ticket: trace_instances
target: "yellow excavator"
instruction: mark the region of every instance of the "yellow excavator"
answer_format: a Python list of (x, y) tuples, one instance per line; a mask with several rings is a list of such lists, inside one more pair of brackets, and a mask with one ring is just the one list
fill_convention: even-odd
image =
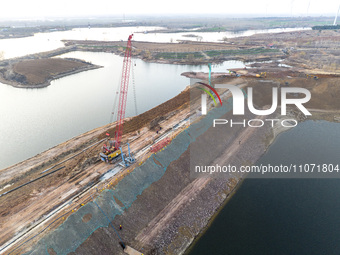
[(266, 72), (261, 72), (260, 74), (256, 74), (256, 77), (261, 78), (266, 78)]
[(310, 78), (315, 79), (313, 80), (318, 80), (318, 76), (311, 74), (306, 74), (307, 79)]

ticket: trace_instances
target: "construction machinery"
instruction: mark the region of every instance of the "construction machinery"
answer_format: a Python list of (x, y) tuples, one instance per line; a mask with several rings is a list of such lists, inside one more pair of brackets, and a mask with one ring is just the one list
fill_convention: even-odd
[(266, 78), (266, 72), (261, 72), (260, 74), (256, 74), (256, 77), (261, 78)]
[(306, 74), (307, 79), (310, 78), (315, 79), (313, 80), (318, 80), (319, 79), (318, 76), (311, 74)]
[(233, 70), (229, 70), (229, 74), (232, 76), (240, 77), (241, 75), (237, 73), (237, 72)]
[(108, 163), (111, 162), (112, 164), (113, 159), (119, 158), (117, 157), (122, 154), (120, 149), (115, 149), (114, 147), (110, 146), (109, 147), (105, 144), (104, 143), (103, 150), (100, 154), (100, 156), (101, 160)]
[(123, 132), (123, 126), (125, 115), (126, 106), (129, 81), (131, 64), (131, 59), (132, 45), (131, 41), (134, 34), (131, 34), (128, 39), (123, 61), (123, 65), (119, 95), (119, 101), (118, 106), (116, 127), (115, 134), (115, 141), (109, 140), (109, 146), (103, 145), (103, 152), (100, 153), (101, 160), (107, 162), (112, 162), (115, 158), (116, 160), (120, 154), (126, 167), (127, 162), (132, 163), (134, 162), (134, 158), (131, 156), (129, 144), (128, 145), (129, 152), (129, 156), (124, 159), (124, 155), (121, 148), (121, 139)]

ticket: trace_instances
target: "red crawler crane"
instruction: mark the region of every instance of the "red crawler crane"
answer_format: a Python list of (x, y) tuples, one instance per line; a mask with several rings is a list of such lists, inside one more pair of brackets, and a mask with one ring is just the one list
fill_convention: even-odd
[(123, 165), (127, 166), (127, 163), (132, 163), (136, 160), (130, 155), (130, 148), (128, 144), (129, 156), (124, 159), (124, 153), (120, 150), (121, 139), (123, 132), (123, 125), (125, 114), (127, 98), (128, 89), (130, 72), (131, 64), (131, 55), (132, 47), (131, 42), (133, 35), (132, 33), (128, 39), (127, 45), (123, 61), (123, 66), (119, 96), (119, 101), (117, 115), (117, 121), (116, 126), (114, 147), (112, 150), (111, 145), (111, 141), (108, 149), (104, 144), (103, 151), (100, 155), (101, 160), (107, 162), (112, 162), (113, 159), (117, 159), (119, 155), (122, 155)]
[(115, 135), (115, 149), (118, 150), (120, 145), (122, 133), (123, 133), (123, 122), (124, 122), (126, 106), (128, 89), (130, 72), (131, 62), (131, 57), (132, 47), (131, 42), (133, 35), (134, 34), (131, 34), (128, 39), (127, 46), (125, 52), (123, 63), (123, 68), (122, 73), (120, 90), (119, 95), (119, 99), (117, 117), (117, 123)]

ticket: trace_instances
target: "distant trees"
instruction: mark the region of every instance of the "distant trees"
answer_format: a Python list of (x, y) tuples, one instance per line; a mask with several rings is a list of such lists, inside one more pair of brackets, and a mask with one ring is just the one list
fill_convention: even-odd
[(340, 29), (340, 25), (326, 25), (322, 26), (313, 26), (312, 29), (315, 30), (320, 30), (318, 31), (323, 30), (329, 30)]

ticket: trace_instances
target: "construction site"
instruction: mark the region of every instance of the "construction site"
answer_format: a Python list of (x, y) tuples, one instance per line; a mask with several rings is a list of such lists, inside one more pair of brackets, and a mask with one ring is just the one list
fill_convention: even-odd
[[(89, 51), (114, 53), (123, 56), (121, 83), (117, 95), (117, 106), (115, 121), (107, 125), (85, 133), (56, 146), (29, 159), (0, 171), (0, 254), (183, 254), (199, 234), (206, 229), (216, 212), (226, 203), (245, 176), (240, 174), (230, 174), (222, 178), (206, 177), (193, 179), (189, 171), (191, 160), (198, 160), (200, 165), (219, 164), (252, 165), (263, 155), (279, 133), (288, 130), (280, 126), (257, 128), (242, 128), (242, 126), (214, 129), (211, 120), (232, 118), (232, 95), (227, 89), (215, 88), (221, 98), (221, 104), (214, 104), (213, 100), (208, 100), (207, 115), (202, 115), (200, 81), (213, 87), (217, 84), (234, 85), (242, 89), (253, 87), (254, 103), (258, 109), (264, 109), (272, 103), (271, 88), (302, 87), (312, 92), (312, 99), (304, 106), (313, 114), (307, 118), (295, 107), (288, 108), (289, 118), (301, 122), (307, 119), (335, 121), (340, 121), (339, 53), (340, 30), (309, 30), (275, 34), (259, 34), (248, 37), (234, 38), (222, 43), (193, 42), (185, 41), (181, 43), (154, 43), (133, 41), (132, 33), (124, 42), (81, 41), (65, 40), (65, 48), (35, 56), (36, 60), (43, 58), (49, 59), (67, 51)], [(246, 68), (237, 68), (218, 73), (210, 72), (188, 72), (181, 74), (198, 82), (188, 82), (188, 86), (177, 96), (135, 117), (125, 118), (126, 105), (129, 86), (132, 58), (138, 58), (150, 62), (178, 64), (203, 64), (218, 63), (228, 60), (241, 60), (247, 63)], [(243, 119), (262, 119), (247, 111)], [(278, 111), (268, 117), (281, 119)], [(190, 155), (194, 147), (196, 158)], [(84, 63), (77, 62), (77, 66), (83, 67)], [(76, 66), (70, 65), (73, 73)], [(44, 76), (43, 83), (50, 78)], [(233, 116), (236, 121), (242, 118)], [(204, 153), (209, 157), (200, 157)]]

